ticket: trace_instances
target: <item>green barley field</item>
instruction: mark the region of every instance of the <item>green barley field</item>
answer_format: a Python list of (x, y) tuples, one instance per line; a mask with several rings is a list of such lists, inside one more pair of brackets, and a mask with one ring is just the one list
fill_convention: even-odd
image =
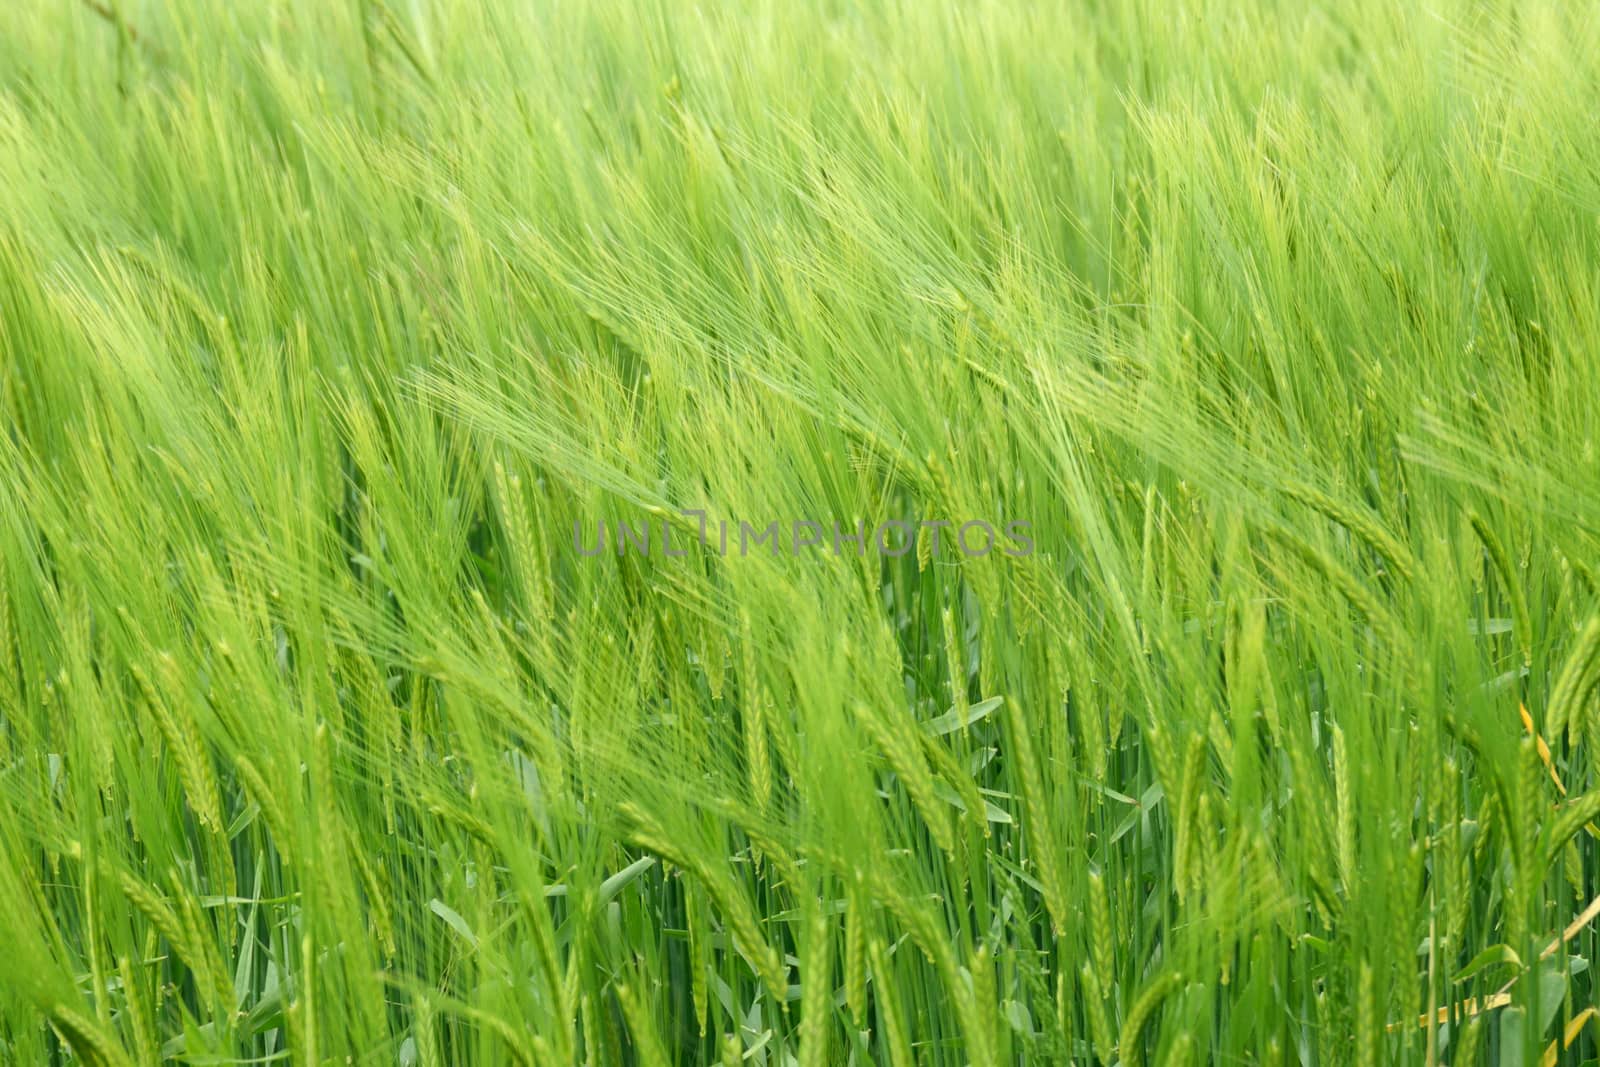
[(1600, 1038), (1600, 8), (1586, 0), (541, 0), (12, 0), (0, 7), (0, 1064), (771, 1067), (1595, 1064)]

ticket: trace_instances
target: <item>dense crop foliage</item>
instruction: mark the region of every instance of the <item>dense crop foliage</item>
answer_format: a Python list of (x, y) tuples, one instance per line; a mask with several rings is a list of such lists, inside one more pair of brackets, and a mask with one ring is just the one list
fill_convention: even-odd
[[(1600, 487), (1600, 13), (1577, 0), (1054, 0), (1044, 3), (397, 0), (12, 0), (0, 22), (0, 1063), (759, 1065), (1580, 1063), (1595, 1055), (1600, 876)], [(717, 532), (776, 523), (780, 544), (722, 549)], [(955, 539), (969, 521), (1000, 535), (988, 554)], [(616, 551), (618, 524), (651, 532), (652, 550)], [(817, 524), (822, 546), (795, 547), (796, 520)]]

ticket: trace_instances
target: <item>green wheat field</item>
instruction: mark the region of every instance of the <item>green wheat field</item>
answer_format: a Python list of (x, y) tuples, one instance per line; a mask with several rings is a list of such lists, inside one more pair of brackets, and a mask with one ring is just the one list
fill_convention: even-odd
[(1600, 6), (1585, 0), (233, 0), (13, 0), (0, 6), (0, 1064), (783, 1067), (1593, 1064), (1600, 1042)]

